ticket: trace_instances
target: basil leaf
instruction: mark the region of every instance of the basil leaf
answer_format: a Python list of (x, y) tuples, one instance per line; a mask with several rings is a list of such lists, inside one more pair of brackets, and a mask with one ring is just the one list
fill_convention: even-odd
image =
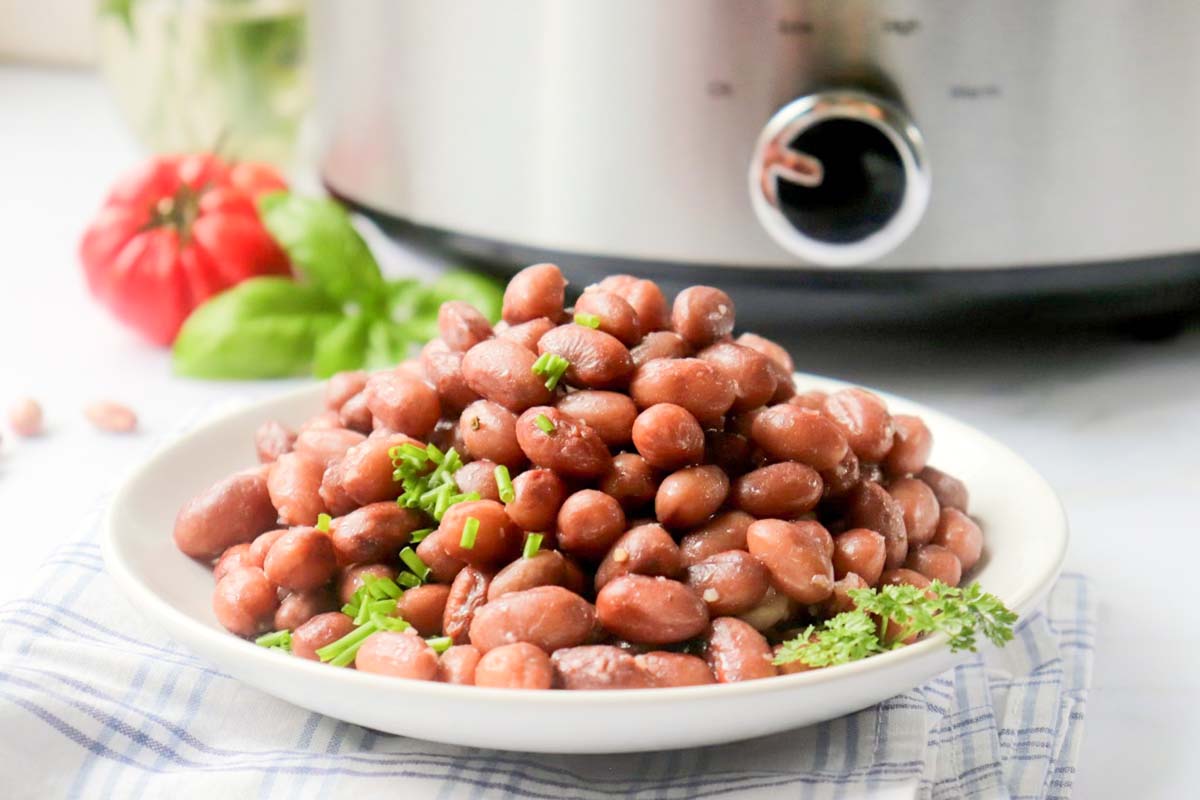
[(300, 284), (283, 277), (262, 277), (247, 280), (212, 298), (193, 311), (182, 327), (173, 347), (173, 367), (178, 374), (200, 378), (241, 379), (291, 376), (306, 373), (312, 368), (316, 340), (337, 325), (342, 316), (340, 304), (315, 286)]
[(309, 282), (343, 303), (356, 303), (368, 311), (382, 311), (384, 282), (377, 263), (362, 237), (354, 227), (346, 210), (334, 200), (308, 197), (285, 192), (275, 192), (258, 199), (259, 214), (267, 229), (288, 255), (292, 263)]
[(403, 326), (386, 319), (377, 319), (371, 324), (367, 334), (367, 341), (364, 365), (368, 370), (395, 366), (408, 357), (419, 340), (415, 339)]
[(503, 285), (495, 279), (480, 273), (461, 270), (453, 270), (441, 276), (431, 287), (433, 302), (432, 312), (435, 317), (442, 302), (450, 300), (461, 300), (471, 304), (493, 323), (500, 320), (503, 296)]
[(319, 378), (326, 378), (338, 372), (360, 368), (364, 363), (368, 341), (368, 331), (372, 321), (364, 315), (360, 314), (344, 318), (317, 339), (313, 361), (313, 374)]

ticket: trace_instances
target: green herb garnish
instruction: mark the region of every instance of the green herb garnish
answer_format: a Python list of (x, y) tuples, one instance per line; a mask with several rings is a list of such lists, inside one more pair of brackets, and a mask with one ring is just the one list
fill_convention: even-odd
[(381, 630), (390, 631), (402, 631), (412, 628), (410, 624), (398, 617), (391, 617), (377, 614), (372, 616), (358, 627), (338, 640), (318, 649), (316, 653), (319, 659), (334, 666), (346, 666), (353, 662), (360, 646), (370, 635)]
[(255, 644), (270, 649), (276, 649), (291, 653), (292, 648), (291, 633), (287, 628), (282, 630), (276, 631), (264, 634), (255, 639)]
[(399, 557), (418, 579), (423, 582), (428, 578), (430, 569), (415, 552), (411, 547), (405, 547), (400, 552)]
[(538, 533), (529, 533), (525, 541), (523, 551), (523, 558), (533, 558), (539, 551), (545, 535)]
[(942, 632), (949, 636), (951, 651), (969, 650), (975, 652), (977, 637), (980, 633), (996, 645), (1002, 646), (1013, 638), (1013, 627), (1018, 615), (1006, 608), (999, 598), (984, 592), (977, 582), (962, 588), (951, 587), (935, 579), (927, 589), (906, 585), (889, 585), (878, 589), (852, 589), (848, 593), (857, 608), (835, 616), (818, 626), (809, 626), (793, 639), (784, 642), (774, 661), (777, 665), (799, 661), (814, 668), (847, 663), (901, 647), (904, 642), (881, 639), (881, 630), (889, 621), (903, 631), (904, 638)]
[(511, 503), (515, 497), (515, 491), (508, 468), (504, 465), (497, 465), (494, 470), (494, 475), (500, 500), (505, 503)]
[(557, 428), (552, 421), (544, 414), (538, 414), (534, 420), (535, 425), (542, 431), (548, 435), (553, 434)]
[(315, 527), (316, 529), (326, 533), (330, 532), (331, 519), (330, 515), (325, 513), (319, 513)]
[(393, 479), (402, 483), (404, 490), (396, 501), (400, 506), (424, 511), (440, 521), (446, 510), (456, 503), (479, 498), (476, 493), (460, 493), (452, 475), (464, 464), (454, 447), (443, 453), (433, 444), (423, 447), (409, 443), (389, 449), (393, 464)]
[(473, 549), (475, 544), (479, 527), (479, 520), (474, 517), (469, 517), (465, 520), (460, 541), (460, 546), (464, 549)]
[(410, 543), (414, 544), (418, 544), (433, 532), (434, 528), (424, 528), (414, 531), (410, 535)]
[(570, 362), (561, 356), (551, 353), (543, 353), (535, 362), (532, 367), (532, 372), (546, 378), (545, 385), (548, 390), (554, 390), (560, 380), (570, 366)]
[(574, 323), (594, 329), (598, 329), (601, 323), (600, 317), (594, 314), (586, 313), (576, 313), (574, 316)]
[(453, 640), (447, 636), (426, 639), (427, 643), (433, 650), (439, 654), (443, 653), (453, 645)]
[(400, 573), (396, 579), (397, 583), (406, 589), (416, 588), (418, 586), (422, 585), (422, 580), (412, 573), (406, 571)]

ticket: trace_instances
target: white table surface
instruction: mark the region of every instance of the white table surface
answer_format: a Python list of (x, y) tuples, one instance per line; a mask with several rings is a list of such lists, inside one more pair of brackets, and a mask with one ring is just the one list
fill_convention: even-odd
[[(1193, 797), (1198, 770), (1193, 750), (1200, 733), (1200, 626), (1195, 585), (1200, 543), (1200, 328), (1194, 327), (1172, 341), (1144, 345), (1101, 333), (1068, 333), (1012, 338), (807, 336), (795, 346), (798, 368), (886, 388), (957, 415), (1013, 446), (1046, 475), (1065, 501), (1073, 531), (1067, 568), (1091, 575), (1102, 606), (1096, 668), (1077, 787), (1077, 797)], [(87, 74), (0, 66), (0, 408), (22, 393), (39, 398), (47, 413), (48, 433), (39, 439), (18, 441), (0, 425), (0, 499), (5, 556), (0, 559), (0, 602), (22, 593), (28, 568), (82, 528), (84, 514), (98, 492), (130, 468), (152, 438), (172, 429), (180, 412), (236, 397), (257, 398), (284, 388), (280, 382), (214, 383), (173, 378), (166, 353), (136, 340), (88, 298), (76, 256), (77, 238), (117, 172), (138, 157), (100, 82)], [(79, 414), (83, 403), (100, 398), (120, 399), (138, 410), (142, 431), (136, 436), (105, 435), (92, 430)]]

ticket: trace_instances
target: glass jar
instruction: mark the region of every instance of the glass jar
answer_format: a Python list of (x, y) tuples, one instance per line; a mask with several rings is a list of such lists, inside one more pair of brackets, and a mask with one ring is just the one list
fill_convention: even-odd
[(311, 100), (306, 41), (306, 0), (100, 0), (98, 4), (98, 38), (101, 66), (121, 110), (142, 143), (156, 152), (214, 151), (227, 158), (266, 161), (285, 169), (291, 167), (300, 127)]

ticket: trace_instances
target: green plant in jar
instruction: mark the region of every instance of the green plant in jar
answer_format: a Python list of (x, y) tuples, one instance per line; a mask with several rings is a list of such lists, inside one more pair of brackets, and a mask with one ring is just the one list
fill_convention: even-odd
[(264, 160), (286, 167), (292, 158), (300, 125), (311, 99), (306, 46), (306, 0), (98, 0), (98, 31), (101, 65), (120, 108), (141, 142), (158, 152), (184, 152), (218, 147), (222, 155), (238, 159)]

